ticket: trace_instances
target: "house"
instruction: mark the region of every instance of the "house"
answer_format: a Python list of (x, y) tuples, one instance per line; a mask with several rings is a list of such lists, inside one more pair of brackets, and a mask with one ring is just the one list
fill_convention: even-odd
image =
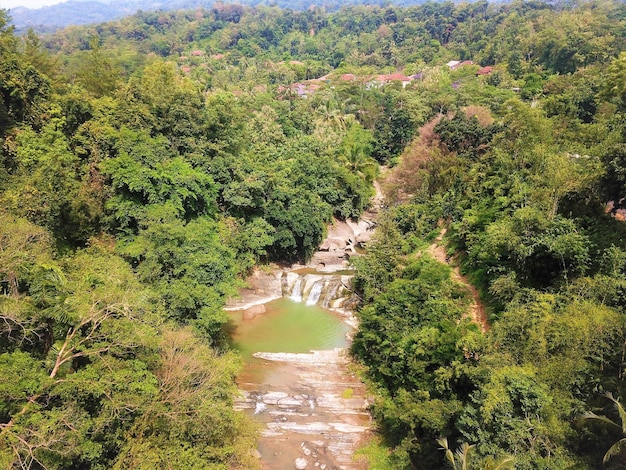
[(378, 88), (383, 85), (388, 83), (397, 82), (401, 82), (403, 88), (412, 82), (412, 78), (406, 76), (399, 72), (391, 74), (381, 74), (376, 76), (369, 80), (366, 84), (366, 89)]
[(195, 50), (191, 52), (192, 57), (193, 56), (198, 57), (203, 55), (203, 51), (199, 50)]
[(302, 97), (306, 97), (307, 92), (306, 87), (306, 85), (301, 83), (295, 83), (297, 84), (293, 84), (290, 88), (294, 91), (295, 91), (298, 96)]
[(477, 76), (484, 76), (489, 75), (494, 71), (494, 67), (492, 66), (484, 66), (486, 67), (481, 67), (476, 73)]
[(399, 72), (397, 72), (392, 74), (386, 75), (384, 75), (383, 83), (400, 82), (402, 83), (402, 87), (404, 88), (409, 84), (411, 83), (412, 79)]
[(462, 61), (455, 60), (451, 61), (450, 61), (446, 64), (451, 70), (455, 70), (462, 67), (468, 66), (475, 65), (473, 61), (469, 60)]

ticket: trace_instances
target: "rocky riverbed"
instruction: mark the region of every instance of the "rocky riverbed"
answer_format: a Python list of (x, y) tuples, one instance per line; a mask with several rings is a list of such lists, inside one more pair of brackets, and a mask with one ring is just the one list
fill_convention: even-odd
[(258, 446), (264, 469), (362, 469), (366, 467), (354, 459), (354, 452), (367, 438), (370, 427), (370, 417), (367, 411), (368, 403), (365, 387), (350, 369), (350, 362), (345, 352), (342, 348), (301, 354), (275, 353), (259, 353), (254, 355), (265, 362), (254, 366), (268, 369), (267, 381), (258, 383), (251, 379), (259, 373), (248, 369), (240, 377), (238, 383), (244, 395), (237, 404), (237, 409), (247, 409), (264, 425)]

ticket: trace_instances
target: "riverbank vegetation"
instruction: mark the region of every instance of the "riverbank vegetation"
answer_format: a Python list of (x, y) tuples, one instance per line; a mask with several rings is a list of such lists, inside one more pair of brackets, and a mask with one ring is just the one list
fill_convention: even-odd
[[(113, 23), (64, 29), (52, 35), (15, 37), (5, 13), (0, 13), (0, 374), (0, 434), (0, 467), (24, 468), (255, 468), (253, 426), (231, 408), (239, 359), (225, 343), (223, 303), (242, 285), (242, 277), (257, 263), (306, 260), (319, 245), (331, 220), (357, 217), (367, 207), (379, 163), (390, 167), (384, 178), (387, 206), (367, 255), (355, 261), (361, 325), (353, 346), (376, 396), (372, 411), (381, 433), (381, 447), (367, 450), (399, 468), (444, 468), (464, 458), (471, 469), (495, 468), (497, 462), (520, 469), (601, 468), (606, 451), (623, 437), (620, 428), (598, 425), (589, 411), (620, 423), (605, 392), (624, 398), (626, 231), (619, 210), (625, 206), (625, 5), (602, 1), (569, 6), (517, 1), (507, 5), (432, 3), (408, 7), (353, 6), (329, 14), (318, 8), (299, 11), (222, 4), (187, 12), (143, 12)], [(478, 289), (491, 326), (484, 334), (467, 313), (475, 299), (467, 281)], [(445, 227), (448, 263), (428, 249)], [(605, 468), (621, 468), (626, 456), (617, 449)], [(457, 460), (441, 449), (462, 449)], [(462, 276), (455, 276), (449, 264), (460, 266)]]

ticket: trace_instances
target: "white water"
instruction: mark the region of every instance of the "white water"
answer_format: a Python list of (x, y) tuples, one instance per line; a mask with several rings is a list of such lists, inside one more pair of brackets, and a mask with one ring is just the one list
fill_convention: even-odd
[(296, 302), (301, 302), (302, 300), (302, 289), (301, 285), (302, 283), (300, 278), (299, 277), (294, 286), (290, 296), (290, 299)]
[(317, 281), (313, 286), (308, 296), (306, 301), (306, 305), (316, 305), (319, 300), (324, 284), (322, 281)]
[(332, 300), (335, 300), (336, 297), (340, 287), (340, 282), (336, 282), (333, 286), (328, 292), (328, 293), (323, 300), (321, 306), (324, 308), (328, 308)]
[(260, 400), (256, 402), (255, 409), (254, 413), (255, 415), (261, 413), (266, 409), (266, 405), (261, 401)]

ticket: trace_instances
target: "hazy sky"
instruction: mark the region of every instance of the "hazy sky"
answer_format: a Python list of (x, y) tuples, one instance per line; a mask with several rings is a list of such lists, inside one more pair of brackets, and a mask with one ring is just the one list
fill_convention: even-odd
[(8, 9), (20, 6), (30, 8), (39, 8), (43, 6), (51, 5), (63, 2), (65, 0), (0, 0), (0, 8)]

